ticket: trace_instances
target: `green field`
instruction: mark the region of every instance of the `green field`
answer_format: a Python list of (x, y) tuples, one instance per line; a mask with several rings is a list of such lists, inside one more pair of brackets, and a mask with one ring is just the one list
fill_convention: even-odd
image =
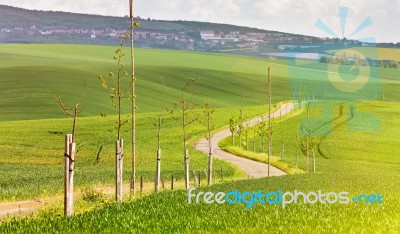
[[(330, 231), (357, 233), (396, 233), (400, 228), (400, 217), (398, 213), (400, 190), (398, 183), (400, 179), (400, 149), (398, 145), (400, 101), (400, 70), (380, 68), (378, 76), (371, 79), (360, 99), (376, 99), (357, 103), (360, 113), (371, 113), (380, 120), (377, 125), (358, 113), (351, 118), (346, 111), (340, 114), (339, 105), (343, 105), (345, 110), (349, 110), (349, 103), (342, 101), (312, 101), (309, 114), (313, 118), (321, 117), (322, 107), (330, 106), (332, 113), (332, 131), (322, 126), (330, 136), (314, 137), (317, 173), (305, 173), (304, 145), (301, 144), (298, 163), (296, 163), (296, 131), (306, 117), (306, 111), (281, 119), (275, 119), (273, 136), (274, 154), (279, 160), (281, 142), (285, 142), (285, 158), (274, 163), (283, 165), (298, 174), (268, 179), (233, 181), (200, 189), (206, 191), (228, 191), (236, 189), (243, 191), (269, 190), (332, 191), (348, 191), (351, 195), (378, 193), (384, 195), (384, 205), (358, 204), (343, 205), (297, 204), (283, 209), (279, 206), (259, 205), (247, 210), (243, 205), (189, 205), (185, 191), (163, 192), (118, 205), (113, 204), (70, 218), (62, 218), (50, 212), (35, 219), (15, 220), (0, 224), (0, 233), (36, 232), (55, 232), (67, 229), (74, 233), (110, 232), (135, 230), (139, 232), (261, 232), (304, 233)], [(4, 137), (0, 138), (0, 201), (20, 200), (62, 193), (63, 186), (63, 135), (71, 131), (72, 119), (65, 118), (54, 97), (60, 95), (69, 106), (78, 101), (85, 79), (87, 83), (83, 115), (78, 120), (76, 143), (80, 149), (76, 157), (75, 185), (79, 188), (103, 184), (108, 185), (114, 183), (114, 146), (116, 135), (114, 110), (106, 92), (102, 90), (97, 75), (106, 76), (115, 66), (111, 57), (116, 47), (68, 45), (0, 45), (0, 132)], [(266, 112), (267, 93), (266, 68), (271, 65), (273, 81), (273, 103), (293, 99), (293, 83), (301, 84), (319, 99), (325, 83), (324, 75), (339, 71), (341, 76), (352, 76), (354, 68), (301, 61), (295, 64), (285, 61), (231, 55), (145, 49), (136, 49), (136, 68), (139, 112), (137, 122), (137, 158), (138, 177), (143, 176), (146, 183), (154, 179), (156, 152), (156, 119), (162, 106), (170, 106), (179, 96), (181, 88), (189, 78), (202, 78), (190, 89), (200, 91), (193, 99), (200, 106), (207, 101), (216, 108), (215, 123), (217, 128), (228, 127), (231, 111), (238, 112), (239, 107), (247, 118), (258, 116)], [(183, 179), (183, 162), (180, 123), (166, 112), (162, 133), (162, 172), (165, 178)], [(125, 125), (121, 136), (125, 139), (124, 181), (128, 183), (130, 174), (130, 127)], [(207, 157), (190, 146), (190, 170), (205, 171), (207, 167)], [(231, 164), (216, 160), (214, 170), (222, 169), (226, 179), (245, 179), (243, 173)], [(189, 130), (194, 132), (191, 142), (204, 136), (205, 128), (196, 122)], [(372, 97), (381, 84), (385, 101), (379, 101), (380, 97)], [(237, 146), (229, 146), (230, 138), (221, 143), (229, 150), (238, 152)], [(356, 132), (348, 130), (360, 128), (372, 129), (377, 126), (381, 127), (376, 131)], [(104, 145), (99, 161), (95, 161), (100, 145)], [(265, 161), (266, 154), (257, 154), (256, 159)], [(261, 144), (259, 136), (255, 141), (259, 152)], [(108, 112), (108, 118), (99, 117), (100, 112)], [(128, 101), (123, 113), (130, 113)], [(200, 115), (202, 110), (195, 110), (192, 115)], [(161, 81), (166, 81), (167, 93)], [(244, 156), (249, 153), (240, 148)]]
[[(8, 137), (0, 138), (0, 176), (1, 180), (0, 195), (0, 200), (36, 198), (44, 194), (59, 194), (63, 188), (63, 165), (64, 161), (63, 154), (64, 135), (71, 131), (72, 119), (57, 119), (55, 120), (38, 120), (7, 122), (0, 122), (0, 132)], [(75, 185), (79, 187), (90, 185), (110, 184), (114, 183), (115, 165), (115, 145), (116, 133), (115, 124), (116, 116), (108, 116), (107, 118), (97, 117), (86, 117), (78, 119), (78, 123), (76, 140), (79, 151), (76, 157)], [(137, 157), (138, 179), (143, 176), (145, 182), (153, 181), (156, 161), (157, 139), (157, 130), (155, 126), (158, 113), (143, 113), (138, 115), (137, 136)], [(176, 120), (170, 115), (166, 113), (162, 127), (161, 143), (162, 153), (162, 173), (168, 181), (173, 174), (176, 179), (183, 179), (182, 131), (180, 127), (180, 122)], [(131, 172), (130, 133), (130, 126), (124, 126), (122, 133), (125, 145), (124, 178), (125, 182), (129, 182)], [(203, 172), (207, 169), (207, 156), (190, 147), (190, 169)], [(243, 176), (237, 168), (223, 161), (215, 161), (215, 169), (219, 171), (222, 166), (225, 178)], [(228, 124), (230, 115), (226, 115), (233, 109), (227, 108), (225, 109), (217, 109), (215, 113), (215, 126), (220, 128)], [(191, 141), (205, 136), (205, 127), (197, 122), (187, 130), (193, 134)], [(256, 106), (243, 109), (251, 116), (257, 116), (266, 111), (266, 106)], [(98, 164), (96, 158), (100, 145), (104, 146)], [(200, 110), (192, 113), (194, 115), (202, 115)]]
[[(196, 77), (201, 79), (196, 86), (199, 95), (193, 100), (200, 104), (208, 100), (213, 107), (227, 107), (261, 105), (266, 102), (266, 74), (267, 66), (271, 66), (272, 72), (274, 94), (273, 98), (274, 102), (291, 99), (289, 81), (313, 80), (315, 90), (324, 85), (321, 78), (328, 71), (337, 71), (337, 67), (333, 65), (327, 68), (325, 64), (312, 63), (304, 67), (290, 67), (291, 80), (288, 71), (287, 61), (277, 60), (267, 60), (260, 58), (221, 54), (197, 53), (193, 52), (146, 49), (136, 49), (136, 57), (137, 96), (139, 112), (159, 111), (162, 105), (172, 103), (180, 95), (180, 90), (188, 79)], [(0, 121), (60, 118), (65, 117), (58, 106), (55, 96), (61, 96), (67, 104), (72, 105), (79, 101), (85, 80), (87, 84), (84, 102), (85, 110), (81, 116), (98, 116), (102, 111), (110, 114), (115, 113), (106, 92), (102, 90), (98, 79), (99, 75), (107, 76), (108, 72), (115, 71), (116, 65), (112, 58), (117, 47), (72, 45), (0, 45)], [(391, 69), (380, 69), (380, 76), (386, 100), (391, 101), (400, 100), (400, 95), (397, 91), (400, 86), (399, 76), (400, 71)], [(164, 93), (163, 79), (168, 89), (167, 94)], [(129, 105), (122, 110), (129, 114)], [(369, 90), (370, 96), (373, 90)], [(345, 73), (344, 69), (339, 70)]]
[[(0, 229), (7, 232), (29, 231), (36, 232), (52, 232), (66, 228), (73, 233), (100, 231), (105, 232), (128, 232), (133, 229), (139, 232), (235, 232), (252, 232), (315, 233), (335, 231), (342, 233), (396, 233), (400, 227), (400, 217), (398, 213), (400, 190), (398, 185), (400, 165), (399, 148), (396, 138), (400, 130), (392, 127), (399, 124), (400, 105), (392, 103), (366, 102), (359, 105), (361, 111), (374, 114), (381, 119), (381, 128), (378, 132), (364, 133), (350, 132), (340, 122), (348, 119), (344, 116), (335, 120), (333, 135), (325, 140), (321, 146), (326, 155), (317, 155), (317, 174), (313, 173), (261, 179), (232, 182), (201, 189), (201, 191), (226, 192), (236, 189), (243, 191), (276, 191), (280, 189), (287, 191), (297, 190), (306, 192), (322, 190), (326, 192), (333, 191), (346, 191), (353, 195), (379, 193), (384, 196), (384, 204), (358, 204), (352, 203), (345, 205), (302, 204), (290, 205), (284, 209), (279, 205), (266, 205), (256, 204), (250, 209), (246, 209), (244, 204), (225, 205), (188, 204), (186, 191), (165, 192), (161, 194), (153, 195), (120, 206), (112, 205), (70, 218), (53, 217), (49, 215), (39, 219), (25, 219), (4, 224)], [(287, 139), (293, 139), (297, 124), (306, 117), (304, 113), (274, 125), (276, 129), (285, 128)], [(295, 157), (293, 145), (288, 140), (286, 161), (293, 163)], [(318, 117), (318, 109), (314, 108), (309, 116)], [(302, 153), (299, 167), (304, 168), (305, 159)], [(281, 140), (278, 133), (275, 145)], [(335, 114), (339, 114), (336, 107)]]

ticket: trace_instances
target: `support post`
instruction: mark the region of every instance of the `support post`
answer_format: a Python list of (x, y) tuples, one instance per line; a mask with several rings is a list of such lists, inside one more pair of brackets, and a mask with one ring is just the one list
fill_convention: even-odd
[(116, 202), (118, 203), (122, 203), (122, 177), (123, 157), (123, 139), (120, 139), (116, 141)]
[(73, 135), (68, 133), (65, 137), (65, 165), (64, 192), (64, 215), (67, 216), (71, 216), (73, 213), (73, 187), (74, 167), (75, 150), (76, 146), (73, 140)]
[(161, 162), (161, 149), (158, 149), (157, 152), (157, 157), (156, 168), (155, 185), (155, 192), (158, 192), (159, 190), (160, 182), (160, 178)]
[(187, 148), (184, 153), (185, 153), (184, 163), (185, 167), (184, 170), (185, 168), (185, 187), (188, 191), (189, 187), (189, 178), (190, 180), (189, 171), (189, 154)]
[(207, 182), (208, 186), (212, 185), (212, 171), (213, 165), (212, 167), (213, 155), (213, 148), (210, 148), (209, 154), (208, 169), (208, 173), (207, 177), (208, 181)]
[(313, 149), (313, 173), (317, 172), (316, 171), (316, 165), (315, 156), (315, 152)]
[(174, 190), (174, 175), (172, 175), (171, 178), (171, 190)]

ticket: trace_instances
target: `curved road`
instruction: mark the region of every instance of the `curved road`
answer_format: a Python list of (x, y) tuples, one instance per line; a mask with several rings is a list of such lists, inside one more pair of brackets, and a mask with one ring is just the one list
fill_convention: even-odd
[[(249, 177), (257, 178), (268, 177), (268, 165), (264, 163), (259, 162), (245, 158), (237, 156), (222, 150), (218, 147), (218, 143), (225, 138), (231, 136), (231, 133), (229, 129), (226, 129), (219, 132), (215, 133), (211, 139), (211, 146), (214, 150), (213, 157), (229, 162), (237, 166), (243, 170)], [(293, 103), (288, 103), (282, 105), (278, 110), (271, 114), (272, 118), (278, 117), (281, 115), (285, 115), (293, 110)], [(195, 148), (200, 151), (208, 155), (209, 149), (207, 140), (204, 138), (197, 142)], [(279, 176), (286, 175), (286, 173), (276, 167), (270, 166), (270, 176)], [(246, 126), (249, 124), (249, 126), (253, 126), (263, 119), (260, 117), (248, 121), (243, 124)], [(268, 118), (268, 115), (264, 117), (264, 118)]]

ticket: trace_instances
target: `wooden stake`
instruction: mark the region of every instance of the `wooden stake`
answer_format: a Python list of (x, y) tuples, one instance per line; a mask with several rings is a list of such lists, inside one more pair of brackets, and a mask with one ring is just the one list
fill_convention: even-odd
[(189, 173), (189, 154), (187, 148), (184, 153), (185, 153), (184, 163), (185, 169), (184, 167), (185, 171), (185, 187), (188, 191), (189, 187), (189, 178), (190, 180)]
[(74, 168), (75, 148), (76, 146), (72, 139), (73, 139), (73, 135), (68, 133), (65, 137), (65, 171), (64, 176), (65, 174), (64, 183), (64, 215), (67, 216), (71, 216), (73, 213), (73, 184)]
[(158, 149), (157, 152), (157, 158), (156, 167), (155, 184), (155, 192), (158, 192), (159, 190), (160, 181), (161, 159), (161, 149)]
[(198, 181), (197, 176), (195, 171), (193, 171), (194, 178), (193, 179), (194, 184), (192, 185), (195, 187), (197, 187), (198, 183)]
[(315, 156), (315, 152), (313, 149), (313, 173), (317, 172), (316, 171), (316, 165)]
[(68, 215), (72, 215), (73, 213), (73, 189), (74, 171), (74, 165), (75, 155), (76, 145), (73, 141), (70, 145), (70, 151), (69, 172), (68, 191), (68, 198), (67, 203), (68, 211)]
[(202, 186), (201, 185), (201, 174), (199, 170), (198, 177), (198, 187)]
[(309, 139), (307, 135), (306, 140), (306, 172), (309, 172)]
[(174, 175), (172, 175), (171, 178), (171, 190), (174, 190)]
[(213, 148), (210, 148), (209, 154), (208, 169), (208, 173), (207, 177), (208, 181), (207, 182), (208, 186), (212, 185), (212, 171), (213, 165), (212, 167), (213, 155)]
[(140, 179), (140, 193), (144, 192), (143, 191), (143, 176), (141, 176)]
[(116, 202), (118, 203), (122, 203), (122, 177), (123, 157), (123, 139), (121, 139), (116, 141)]

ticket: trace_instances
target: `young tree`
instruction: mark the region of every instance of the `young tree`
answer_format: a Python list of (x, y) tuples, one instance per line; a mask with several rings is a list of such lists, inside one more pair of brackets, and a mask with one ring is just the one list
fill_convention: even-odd
[(245, 138), (246, 144), (246, 149), (248, 152), (249, 148), (248, 147), (249, 143), (248, 139), (250, 132), (250, 127), (248, 122), (247, 125), (245, 129), (243, 130), (243, 134)]
[(253, 152), (256, 152), (256, 143), (258, 131), (258, 126), (256, 125), (254, 125), (252, 129), (253, 129)]
[(157, 157), (156, 166), (155, 185), (155, 192), (158, 192), (159, 190), (160, 183), (161, 177), (161, 145), (160, 141), (161, 137), (161, 127), (163, 123), (163, 120), (161, 112), (158, 118), (158, 122), (155, 124), (157, 128)]
[(121, 38), (120, 44), (118, 48), (115, 52), (113, 59), (116, 60), (117, 66), (117, 72), (116, 76), (112, 71), (108, 75), (113, 85), (109, 85), (106, 79), (99, 75), (99, 79), (103, 88), (107, 90), (111, 99), (112, 105), (118, 111), (118, 117), (116, 122), (117, 128), (116, 155), (116, 199), (118, 203), (122, 203), (122, 176), (123, 154), (123, 140), (121, 137), (121, 129), (124, 124), (128, 122), (128, 120), (122, 120), (122, 98), (126, 96), (129, 98), (129, 91), (124, 91), (123, 88), (122, 79), (127, 78), (129, 73), (125, 70), (125, 66), (122, 60), (125, 54), (123, 52), (123, 46), (126, 40), (129, 36), (127, 31)]
[(72, 134), (66, 134), (65, 145), (65, 160), (64, 181), (64, 215), (69, 216), (73, 214), (73, 183), (74, 171), (75, 149), (76, 144), (75, 141), (76, 127), (78, 115), (82, 112), (82, 108), (78, 107), (83, 100), (86, 86), (86, 82), (85, 81), (84, 89), (81, 96), (80, 103), (75, 104), (75, 106), (71, 108), (66, 107), (61, 98), (57, 97), (58, 102), (64, 113), (72, 117), (73, 119)]
[(83, 107), (80, 107), (80, 106), (83, 101), (84, 96), (85, 94), (86, 86), (86, 82), (85, 80), (84, 88), (81, 95), (80, 102), (76, 103), (74, 107), (71, 108), (67, 107), (66, 106), (62, 100), (61, 97), (57, 97), (57, 100), (63, 112), (73, 118), (72, 133), (72, 142), (75, 142), (76, 129), (77, 119), (79, 115), (83, 110)]
[(311, 132), (309, 128), (308, 128), (303, 125), (302, 126), (302, 134), (303, 132), (302, 143), (303, 147), (301, 148), (305, 148), (306, 164), (306, 172), (310, 171), (309, 170), (309, 159), (310, 141), (310, 137)]
[(235, 145), (234, 134), (236, 132), (237, 124), (237, 119), (235, 114), (232, 110), (231, 115), (231, 116), (229, 124), (230, 128), (229, 128), (231, 133), (232, 143), (233, 147)]
[(200, 79), (196, 78), (192, 78), (186, 82), (185, 86), (181, 90), (181, 97), (173, 104), (175, 112), (176, 111), (180, 113), (182, 124), (182, 133), (184, 156), (185, 183), (185, 188), (189, 190), (189, 156), (187, 146), (187, 140), (190, 138), (191, 134), (187, 133), (187, 128), (192, 124), (198, 120), (198, 117), (193, 117), (189, 116), (189, 115), (196, 105), (192, 101), (193, 96), (197, 94), (196, 92), (189, 93), (189, 97), (186, 93), (191, 85)]
[[(159, 190), (161, 179), (161, 127), (164, 121), (164, 116), (165, 104), (164, 102), (159, 113), (158, 118), (154, 126), (156, 126), (157, 130), (157, 151), (156, 170), (154, 185), (155, 187), (155, 192), (158, 192)], [(163, 100), (165, 100), (165, 95), (167, 91), (167, 86), (166, 88), (165, 80), (161, 77), (164, 87), (165, 87), (164, 91)]]
[(211, 109), (209, 104), (210, 103), (206, 102), (203, 109), (203, 115), (200, 121), (207, 131), (206, 134), (206, 138), (208, 142), (209, 149), (208, 170), (207, 174), (208, 180), (208, 185), (212, 185), (212, 158), (213, 150), (211, 146), (212, 131), (214, 131), (215, 127), (215, 125), (213, 119), (213, 115), (215, 111), (215, 109)]
[(265, 153), (265, 135), (266, 137), (268, 133), (268, 129), (266, 121), (263, 117), (262, 119), (258, 124), (258, 134), (261, 138), (262, 144), (262, 153)]
[(244, 127), (245, 128), (243, 124), (243, 122), (242, 124), (240, 120), (239, 119), (239, 123), (236, 128), (236, 131), (238, 135), (239, 139), (239, 148), (242, 148), (242, 135), (244, 131)]

